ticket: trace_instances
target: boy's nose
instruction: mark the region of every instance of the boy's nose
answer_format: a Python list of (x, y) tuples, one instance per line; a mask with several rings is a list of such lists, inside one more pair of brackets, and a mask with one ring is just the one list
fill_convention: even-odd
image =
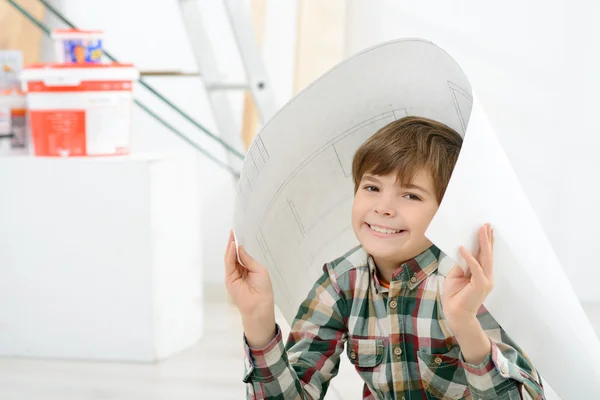
[(374, 211), (378, 214), (385, 216), (393, 216), (393, 211), (389, 210), (374, 209), (376, 210)]
[(375, 199), (374, 204), (373, 210), (378, 214), (384, 216), (390, 216), (392, 217), (396, 215), (397, 211), (396, 212), (397, 203), (394, 194), (390, 193), (382, 193), (379, 197)]
[(396, 212), (395, 208), (387, 204), (378, 204), (374, 209), (375, 213), (379, 214), (383, 216), (395, 216)]

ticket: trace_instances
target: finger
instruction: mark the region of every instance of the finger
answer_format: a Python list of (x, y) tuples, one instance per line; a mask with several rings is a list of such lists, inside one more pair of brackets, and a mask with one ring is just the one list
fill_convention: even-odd
[(224, 255), (224, 262), (227, 262), (227, 259), (231, 243), (232, 243), (232, 230), (230, 230), (230, 233), (228, 241), (226, 247)]
[[(487, 246), (489, 245), (489, 228), (488, 224), (486, 224), (481, 227), (480, 232), (479, 238), (480, 256), (483, 256)], [(478, 260), (481, 261), (480, 257)]]
[(253, 272), (261, 272), (262, 270), (260, 264), (253, 259), (246, 251), (244, 246), (240, 246), (239, 248), (239, 252), (240, 260), (242, 264), (248, 271)]
[(471, 273), (471, 282), (477, 287), (483, 287), (485, 280), (485, 276), (481, 267), (479, 263), (475, 257), (465, 248), (462, 245), (460, 249), (461, 254), (465, 260), (469, 269)]
[(481, 252), (479, 259), (479, 263), (481, 267), (486, 278), (490, 280), (492, 279), (493, 261), (493, 257), (491, 239), (491, 224), (486, 224), (486, 228), (483, 232), (480, 242)]
[(485, 241), (486, 243), (486, 238), (487, 224), (485, 224), (480, 227), (478, 234), (478, 247), (474, 256), (478, 261), (480, 263), (481, 263), (482, 257), (482, 251), (484, 247)]
[(478, 234), (478, 239), (479, 245), (474, 256), (479, 262), (481, 259), (482, 248), (482, 244), (484, 241), (485, 236), (485, 232), (487, 228), (487, 227), (486, 223), (480, 227)]
[(225, 261), (226, 262), (229, 250), (231, 244), (234, 239), (233, 233), (233, 229), (230, 229), (230, 231), (228, 241), (227, 243), (224, 257)]

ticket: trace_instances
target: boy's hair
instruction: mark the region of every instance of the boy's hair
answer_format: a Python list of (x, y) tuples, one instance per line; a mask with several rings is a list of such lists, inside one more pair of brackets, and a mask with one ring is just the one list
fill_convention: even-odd
[(439, 205), (443, 197), (459, 154), (462, 143), (462, 138), (457, 132), (442, 123), (422, 117), (408, 116), (395, 121), (383, 127), (362, 144), (353, 156), (352, 171), (355, 194), (362, 178), (365, 174), (384, 175), (397, 172), (398, 176), (398, 182), (404, 185), (410, 183), (419, 169), (424, 168), (430, 172), (434, 183), (436, 197)]

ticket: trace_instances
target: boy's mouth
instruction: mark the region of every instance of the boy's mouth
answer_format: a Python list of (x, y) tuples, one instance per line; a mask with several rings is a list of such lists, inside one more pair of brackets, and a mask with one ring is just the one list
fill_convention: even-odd
[(394, 229), (389, 227), (385, 227), (376, 225), (372, 225), (368, 223), (366, 223), (370, 230), (381, 235), (398, 235), (403, 233), (407, 231), (400, 229)]

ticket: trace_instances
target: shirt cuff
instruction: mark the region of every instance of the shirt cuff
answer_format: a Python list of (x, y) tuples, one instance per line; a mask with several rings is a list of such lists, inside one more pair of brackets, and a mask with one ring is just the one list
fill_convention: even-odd
[(244, 334), (244, 339), (245, 359), (244, 363), (245, 367), (244, 382), (248, 383), (254, 379), (264, 382), (269, 382), (273, 380), (286, 368), (287, 362), (287, 358), (283, 342), (281, 328), (276, 324), (276, 335), (268, 345), (262, 349), (256, 349), (250, 348)]
[[(471, 391), (480, 398), (489, 398), (487, 396), (491, 394), (496, 396), (513, 386), (512, 378), (522, 382), (523, 378), (518, 371), (511, 371), (510, 364), (507, 358), (505, 358), (494, 341), (490, 340), (491, 346), (491, 353), (478, 365), (470, 364), (464, 360), (462, 353), (460, 355), (460, 361), (465, 371), (466, 375)], [(510, 372), (515, 372), (515, 376)]]

